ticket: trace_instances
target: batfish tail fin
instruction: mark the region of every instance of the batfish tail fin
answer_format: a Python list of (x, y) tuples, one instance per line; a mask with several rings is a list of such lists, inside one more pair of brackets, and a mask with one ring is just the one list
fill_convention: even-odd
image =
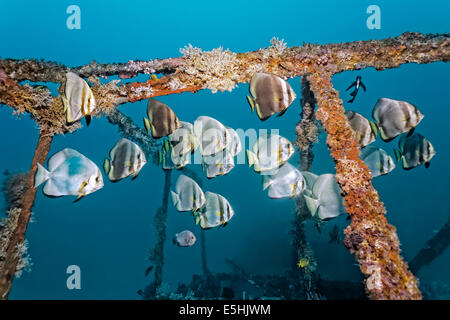
[(247, 150), (247, 155), (249, 167), (251, 167), (254, 163), (255, 165), (256, 160), (255, 162), (255, 157), (254, 153), (249, 150)]
[(150, 121), (149, 119), (144, 117), (143, 120), (145, 129), (147, 130), (147, 133), (149, 133), (151, 129)]
[(369, 120), (369, 123), (376, 139), (377, 135), (378, 137), (379, 130), (378, 125), (373, 121)]
[(178, 194), (174, 193), (176, 192), (171, 191), (170, 192), (172, 199), (173, 205), (176, 206), (179, 201), (179, 197)]
[(399, 162), (401, 159), (401, 154), (399, 150), (395, 149), (394, 150), (396, 161), (397, 162)]
[(254, 112), (255, 108), (255, 102), (253, 98), (249, 96), (247, 96), (247, 100), (251, 108), (252, 113)]
[(37, 167), (38, 167), (37, 171), (35, 175), (34, 187), (36, 188), (37, 187), (41, 184), (46, 181), (50, 178), (50, 172), (44, 168), (41, 164), (37, 163)]
[(110, 174), (109, 173), (111, 169), (111, 163), (109, 159), (107, 158), (106, 157), (103, 164), (103, 168), (106, 174)]

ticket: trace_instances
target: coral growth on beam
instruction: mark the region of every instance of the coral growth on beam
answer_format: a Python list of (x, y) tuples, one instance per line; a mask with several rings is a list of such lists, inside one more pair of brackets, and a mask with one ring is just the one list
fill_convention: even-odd
[[(267, 72), (276, 74), (284, 78), (290, 78), (314, 72), (333, 74), (348, 70), (355, 70), (371, 67), (381, 70), (396, 67), (404, 63), (425, 63), (450, 60), (450, 35), (425, 35), (418, 33), (405, 33), (395, 38), (345, 43), (320, 45), (306, 44), (300, 47), (287, 47), (284, 42), (273, 39), (270, 47), (244, 53), (236, 53), (218, 48), (207, 52), (191, 46), (181, 50), (184, 57), (161, 60), (152, 60), (148, 62), (131, 62), (127, 64), (99, 65), (95, 63), (86, 66), (70, 69), (65, 66), (51, 62), (28, 60), (0, 60), (0, 102), (18, 110), (31, 113), (42, 129), (51, 128), (53, 133), (62, 133), (75, 130), (77, 127), (65, 125), (61, 98), (50, 96), (46, 89), (18, 85), (18, 81), (29, 80), (36, 82), (63, 82), (65, 72), (71, 70), (90, 79), (94, 85), (92, 89), (97, 101), (97, 114), (127, 102), (132, 102), (159, 96), (188, 91), (193, 92), (207, 88), (213, 91), (231, 90), (239, 83), (249, 82), (254, 72)], [(131, 78), (138, 73), (149, 73), (153, 71), (167, 72), (167, 76), (142, 83), (137, 82), (119, 85), (120, 80), (114, 80), (102, 85), (98, 80), (99, 76), (128, 74)], [(29, 97), (24, 106), (17, 100), (22, 95)]]
[(387, 222), (385, 215), (385, 208), (372, 184), (372, 177), (369, 169), (359, 158), (360, 150), (356, 141), (355, 135), (344, 113), (345, 111), (338, 93), (333, 87), (331, 81), (331, 74), (313, 74), (308, 77), (311, 82), (311, 88), (318, 102), (317, 119), (321, 121), (327, 134), (327, 144), (332, 156), (336, 163), (336, 179), (340, 186), (345, 199), (346, 212), (351, 216), (351, 223), (345, 230), (346, 237), (343, 244), (354, 254), (360, 265), (361, 270), (366, 277), (365, 282), (367, 293), (371, 299), (421, 299), (421, 295), (416, 278), (408, 269), (407, 265), (400, 255), (400, 245), (395, 228)]
[(7, 299), (15, 275), (18, 270), (18, 266), (21, 262), (21, 258), (23, 253), (23, 249), (25, 245), (25, 234), (31, 215), (31, 211), (37, 192), (37, 188), (34, 188), (34, 177), (37, 170), (37, 163), (45, 163), (53, 138), (54, 137), (47, 132), (41, 132), (32, 162), (31, 168), (28, 175), (27, 187), (22, 199), (22, 207), (17, 209), (17, 221), (15, 222), (8, 235), (7, 244), (5, 248), (1, 263), (0, 272), (0, 300)]

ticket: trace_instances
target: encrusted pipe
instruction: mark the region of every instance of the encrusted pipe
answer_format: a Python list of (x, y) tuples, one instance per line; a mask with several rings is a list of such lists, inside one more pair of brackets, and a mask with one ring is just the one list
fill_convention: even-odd
[(365, 282), (366, 291), (371, 299), (422, 299), (416, 278), (408, 269), (408, 265), (402, 258), (400, 254), (400, 244), (394, 227), (388, 223), (385, 215), (385, 208), (372, 184), (372, 176), (367, 166), (359, 158), (360, 150), (356, 141), (354, 133), (344, 113), (344, 108), (338, 92), (332, 87), (331, 74), (312, 74), (309, 78), (311, 82), (311, 88), (318, 102), (317, 119), (321, 121), (327, 134), (327, 145), (336, 164), (336, 179), (345, 198), (346, 211), (351, 216), (351, 223), (345, 230), (346, 237), (343, 244), (354, 254), (360, 265), (361, 270), (366, 277)]
[[(450, 34), (425, 34), (408, 32), (394, 38), (323, 45), (305, 44), (288, 48), (285, 42), (273, 39), (270, 47), (244, 53), (236, 53), (218, 48), (208, 51), (203, 51), (199, 48), (188, 47), (181, 50), (183, 57), (173, 59), (157, 60), (157, 64), (164, 60), (162, 72), (166, 62), (169, 66), (168, 75), (160, 79), (152, 79), (142, 83), (137, 82), (118, 85), (119, 81), (114, 80), (102, 85), (98, 83), (92, 87), (97, 103), (95, 115), (124, 103), (137, 101), (159, 96), (189, 91), (194, 92), (203, 89), (209, 89), (213, 92), (233, 90), (237, 84), (249, 82), (255, 72), (267, 72), (276, 74), (284, 78), (290, 78), (311, 73), (335, 74), (347, 70), (356, 70), (372, 67), (378, 70), (397, 67), (405, 63), (427, 63), (450, 60)], [(29, 103), (25, 99), (25, 104), (10, 102), (9, 95), (10, 89), (5, 90), (2, 78), (8, 78), (15, 81), (30, 80), (36, 82), (54, 81), (59, 82), (64, 81), (63, 72), (69, 69), (62, 65), (44, 61), (0, 59), (0, 102), (24, 112), (30, 112), (41, 128), (51, 127), (54, 133), (62, 133), (75, 130), (79, 127), (69, 126), (65, 123), (62, 102), (59, 97), (54, 97), (42, 104)], [(98, 76), (134, 72), (147, 73), (153, 70), (151, 66), (155, 60), (147, 62), (107, 65), (92, 64), (72, 69), (84, 76)], [(27, 95), (42, 96), (37, 88), (33, 90), (23, 90), (15, 92), (16, 100), (22, 91)], [(49, 97), (46, 91), (44, 97)]]
[[(299, 278), (300, 292), (300, 297), (309, 300), (317, 300), (321, 298), (316, 285), (315, 271), (317, 263), (312, 250), (306, 238), (305, 229), (306, 221), (311, 217), (302, 194), (296, 198), (296, 212), (294, 224), (294, 238), (293, 243), (294, 253), (294, 274), (298, 274)], [(302, 108), (301, 119), (297, 124), (296, 129), (296, 139), (294, 143), (300, 152), (299, 170), (303, 171), (311, 171), (314, 155), (312, 151), (312, 144), (317, 141), (317, 127), (314, 112), (316, 102), (313, 94), (310, 89), (310, 84), (305, 75), (301, 80), (302, 96), (300, 103)], [(307, 265), (301, 268), (297, 265), (300, 259), (306, 259)]]
[(12, 284), (17, 268), (18, 263), (21, 257), (17, 253), (17, 249), (24, 245), (25, 238), (25, 234), (31, 215), (31, 210), (33, 206), (38, 188), (34, 188), (34, 177), (37, 170), (37, 163), (45, 163), (53, 137), (47, 132), (41, 132), (32, 162), (31, 168), (28, 176), (27, 189), (23, 197), (21, 210), (17, 222), (17, 226), (12, 234), (7, 247), (4, 261), (1, 262), (0, 287), (0, 299), (6, 300), (11, 289)]
[(154, 217), (154, 222), (156, 233), (157, 241), (155, 245), (150, 254), (150, 261), (154, 266), (154, 280), (150, 286), (146, 290), (146, 295), (154, 298), (157, 297), (157, 292), (160, 287), (162, 283), (163, 277), (164, 255), (164, 246), (167, 235), (166, 232), (167, 227), (168, 207), (169, 194), (170, 190), (171, 182), (171, 177), (172, 169), (164, 171), (165, 176), (165, 180), (164, 184), (162, 204), (158, 209)]

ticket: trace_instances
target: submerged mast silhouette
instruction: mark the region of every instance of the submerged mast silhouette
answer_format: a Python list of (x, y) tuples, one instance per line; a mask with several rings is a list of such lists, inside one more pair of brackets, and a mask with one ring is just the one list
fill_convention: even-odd
[[(317, 263), (312, 250), (306, 238), (305, 229), (306, 222), (311, 216), (302, 195), (298, 195), (295, 200), (296, 204), (296, 212), (294, 224), (294, 238), (293, 242), (294, 256), (294, 262), (293, 267), (294, 275), (298, 274), (300, 296), (308, 300), (320, 300), (320, 294), (317, 287), (315, 270)], [(302, 95), (300, 103), (302, 108), (301, 119), (297, 124), (296, 129), (296, 139), (294, 143), (297, 147), (300, 153), (299, 167), (300, 171), (311, 171), (314, 157), (312, 144), (317, 141), (318, 131), (317, 124), (314, 115), (314, 111), (316, 102), (314, 95), (310, 89), (310, 84), (306, 76), (302, 76), (301, 81)], [(298, 267), (297, 264), (300, 259), (306, 259), (308, 262), (305, 267)]]
[(425, 245), (413, 259), (409, 263), (412, 272), (413, 272), (416, 276), (422, 267), (428, 265), (445, 251), (450, 244), (450, 217), (445, 224), (441, 228), (437, 234), (427, 241)]

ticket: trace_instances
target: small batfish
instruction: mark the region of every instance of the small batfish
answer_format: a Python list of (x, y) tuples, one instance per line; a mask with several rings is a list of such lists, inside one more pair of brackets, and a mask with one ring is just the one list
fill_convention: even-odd
[(111, 160), (106, 158), (103, 165), (104, 170), (108, 177), (112, 182), (116, 182), (133, 174), (133, 180), (138, 176), (139, 172), (146, 163), (146, 159), (145, 155), (139, 146), (133, 142), (125, 138), (121, 138), (111, 150), (109, 153)]
[(197, 141), (199, 145), (202, 156), (211, 156), (218, 153), (223, 150), (232, 142), (233, 136), (231, 136), (225, 126), (221, 123), (215, 119), (207, 116), (200, 116), (195, 120), (194, 125), (194, 134)]
[(197, 224), (199, 223), (203, 229), (207, 229), (219, 226), (225, 226), (232, 217), (234, 215), (234, 211), (226, 198), (216, 193), (207, 192), (205, 193), (206, 201), (206, 205), (195, 213), (194, 214), (195, 219)]
[(180, 169), (187, 165), (187, 164), (191, 163), (191, 153), (178, 154), (173, 152), (173, 148), (169, 140), (164, 140), (163, 146), (159, 152), (159, 164), (162, 164), (163, 169), (165, 170)]
[(228, 134), (232, 137), (232, 142), (222, 151), (217, 154), (211, 156), (203, 157), (203, 164), (206, 169), (208, 178), (213, 178), (220, 175), (224, 175), (230, 172), (235, 166), (234, 157), (241, 152), (242, 148), (240, 138), (236, 131), (234, 129), (227, 127)]
[(317, 179), (314, 184), (312, 191), (312, 195), (310, 196), (303, 194), (308, 208), (313, 217), (317, 215), (318, 218), (322, 220), (328, 220), (338, 216), (345, 212), (344, 204), (344, 200), (340, 193), (340, 189), (333, 174), (322, 174)]
[(172, 134), (175, 130), (181, 126), (180, 122), (174, 112), (166, 105), (155, 99), (149, 99), (147, 110), (148, 119), (144, 117), (144, 124), (147, 131), (152, 133), (152, 137), (156, 139)]
[(394, 150), (396, 159), (397, 162), (402, 160), (403, 169), (407, 170), (411, 169), (424, 163), (426, 168), (428, 168), (431, 159), (436, 153), (433, 146), (430, 141), (420, 134), (419, 133), (415, 133), (410, 136), (406, 135), (402, 136), (399, 141), (399, 150)]
[(302, 171), (301, 173), (303, 177), (305, 186), (304, 185), (303, 194), (312, 197), (313, 191), (312, 192), (315, 183), (319, 176), (311, 172), (307, 171)]
[(420, 122), (424, 116), (417, 107), (407, 102), (394, 100), (386, 98), (380, 98), (377, 102), (372, 112), (372, 117), (376, 122), (380, 130), (381, 138), (385, 141), (389, 141), (393, 139), (397, 136), (403, 133), (411, 130), (411, 134), (414, 129)]
[(185, 154), (194, 152), (197, 146), (195, 138), (193, 132), (193, 125), (188, 122), (180, 121), (181, 126), (168, 136), (169, 140), (172, 145), (172, 154), (176, 157), (180, 157)]
[(359, 114), (353, 111), (346, 111), (345, 113), (356, 136), (356, 139), (360, 148), (362, 148), (375, 141), (378, 133), (378, 128), (376, 124), (372, 121), (367, 120), (366, 118)]
[(181, 155), (174, 155), (173, 153), (171, 154), (170, 154), (172, 162), (175, 166), (176, 169), (180, 169), (191, 163), (191, 155), (190, 153), (186, 153)]
[(242, 146), (240, 138), (236, 131), (232, 128), (228, 127), (226, 127), (228, 134), (231, 138), (231, 142), (228, 146), (227, 144), (226, 150), (230, 153), (232, 157), (234, 157), (240, 153), (242, 149)]
[(255, 73), (252, 77), (249, 90), (252, 96), (247, 96), (247, 99), (251, 107), (252, 113), (255, 109), (260, 120), (264, 121), (274, 114), (279, 112), (278, 116), (284, 115), (284, 113), (297, 96), (287, 81), (273, 74), (261, 73)]
[(273, 175), (263, 175), (263, 190), (269, 188), (268, 194), (270, 198), (283, 198), (288, 197), (292, 198), (300, 194), (303, 190), (305, 186), (303, 175), (301, 174), (299, 170), (287, 162)]
[(72, 72), (66, 72), (66, 81), (63, 87), (63, 93), (61, 96), (64, 107), (64, 111), (66, 115), (66, 119), (67, 123), (72, 123), (86, 116), (86, 122), (89, 126), (90, 120), (90, 116), (96, 106), (96, 102), (93, 94), (89, 86), (86, 81), (74, 73)]
[(206, 168), (207, 176), (209, 179), (229, 173), (235, 166), (234, 158), (231, 152), (228, 152), (226, 148), (224, 150), (215, 155), (207, 157), (202, 158), (204, 168)]
[(187, 230), (186, 230), (179, 233), (176, 233), (173, 238), (173, 243), (180, 247), (189, 247), (194, 245), (196, 241), (196, 237), (195, 236), (191, 231)]
[(364, 148), (361, 152), (360, 159), (367, 165), (371, 172), (373, 177), (378, 177), (376, 176), (384, 175), (392, 171), (395, 167), (394, 161), (383, 149), (379, 148), (372, 147), (368, 146), (370, 147)]
[(170, 148), (168, 153), (164, 147), (158, 152), (159, 160), (159, 164), (163, 166), (161, 167), (165, 170), (171, 170), (176, 168), (176, 166), (173, 162), (172, 159), (172, 155), (171, 150)]
[(184, 175), (180, 175), (178, 179), (176, 184), (175, 191), (171, 191), (172, 200), (178, 211), (196, 211), (205, 205), (206, 199), (204, 194), (202, 190), (196, 182), (192, 179)]
[(48, 170), (38, 163), (38, 169), (35, 176), (35, 188), (46, 181), (43, 190), (44, 194), (51, 197), (56, 197), (68, 195), (73, 195), (79, 198), (83, 197), (102, 188), (103, 186), (103, 178), (99, 168), (89, 159), (77, 151), (72, 149), (67, 148), (58, 152), (51, 157), (48, 162)]
[(260, 135), (253, 147), (251, 151), (247, 149), (247, 155), (249, 166), (250, 168), (253, 164), (255, 172), (263, 172), (278, 168), (286, 162), (294, 153), (294, 149), (291, 143), (285, 138), (278, 135)]

